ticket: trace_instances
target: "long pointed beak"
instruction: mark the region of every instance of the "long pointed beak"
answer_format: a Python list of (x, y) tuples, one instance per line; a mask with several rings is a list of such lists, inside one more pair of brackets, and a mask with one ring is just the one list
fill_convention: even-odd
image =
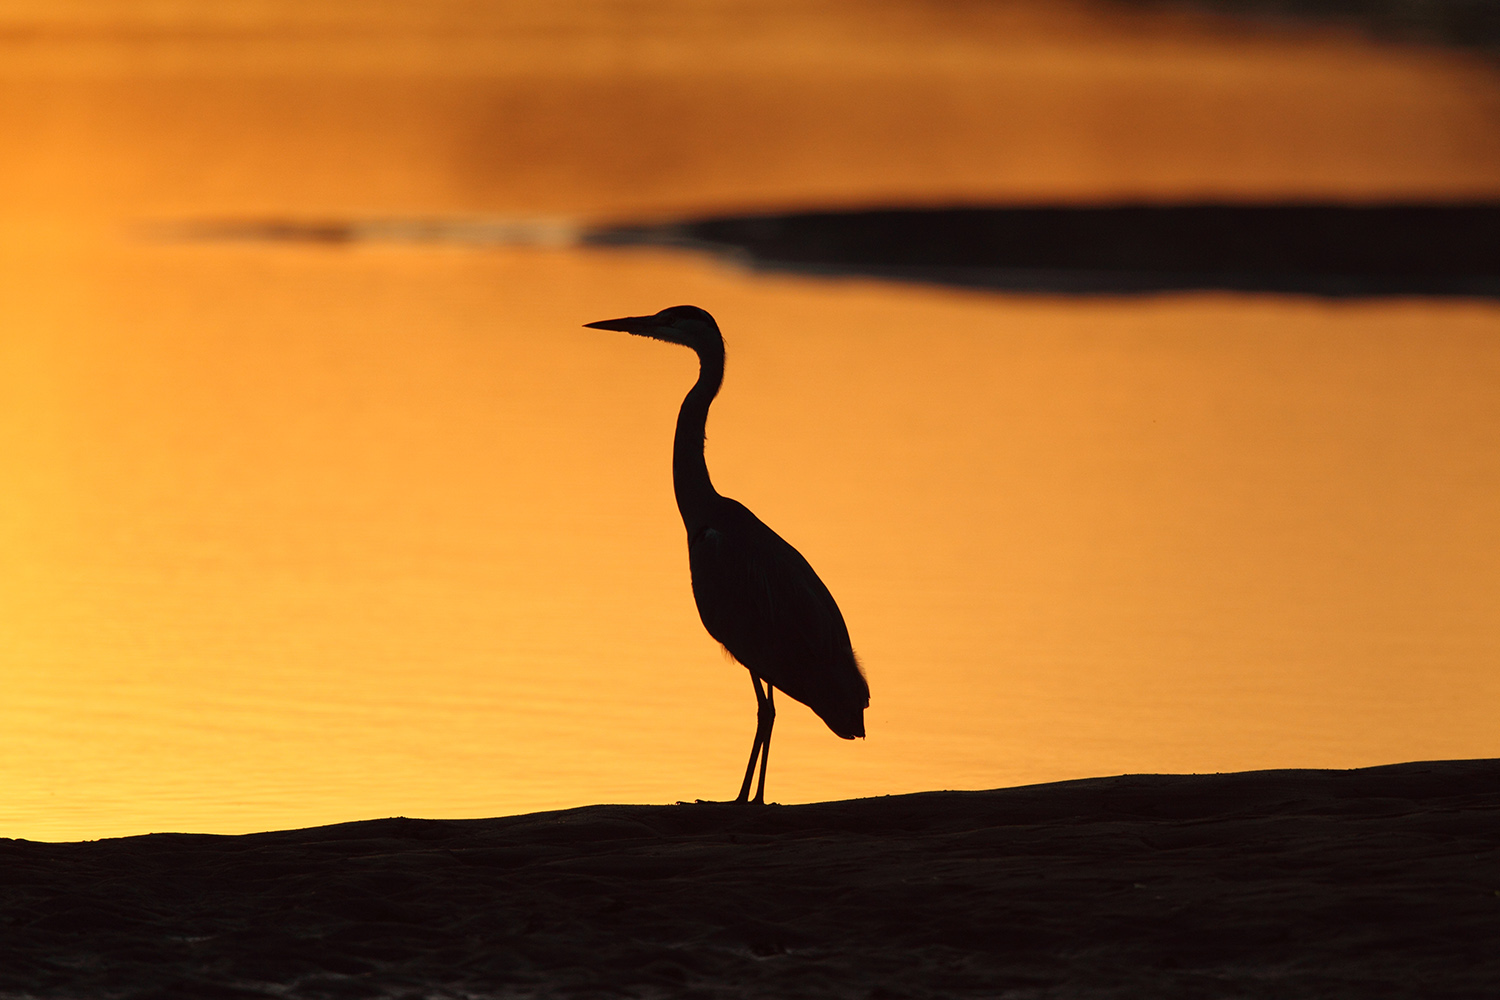
[(648, 331), (654, 328), (658, 323), (655, 316), (637, 316), (597, 321), (585, 324), (584, 327), (631, 333), (641, 335), (649, 335)]

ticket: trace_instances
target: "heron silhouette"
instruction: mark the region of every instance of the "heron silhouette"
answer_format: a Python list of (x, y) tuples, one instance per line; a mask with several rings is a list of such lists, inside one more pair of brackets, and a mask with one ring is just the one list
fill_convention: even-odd
[(775, 717), (774, 692), (777, 688), (811, 708), (837, 736), (846, 739), (865, 736), (863, 714), (869, 703), (869, 688), (853, 650), (845, 621), (832, 595), (803, 556), (742, 504), (715, 491), (703, 456), (709, 407), (722, 385), (725, 357), (724, 339), (713, 317), (701, 308), (682, 304), (649, 316), (627, 317), (584, 324), (592, 328), (621, 331), (691, 348), (699, 356), (700, 375), (681, 405), (674, 438), (673, 476), (676, 501), (688, 535), (689, 562), (693, 593), (704, 627), (750, 674), (758, 702), (757, 727), (738, 802), (747, 802), (758, 758), (761, 770), (754, 803), (763, 803), (770, 741)]

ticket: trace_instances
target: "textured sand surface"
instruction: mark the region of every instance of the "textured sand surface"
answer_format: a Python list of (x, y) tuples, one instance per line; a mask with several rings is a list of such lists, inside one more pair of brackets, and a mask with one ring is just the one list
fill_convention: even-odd
[(0, 842), (0, 994), (8, 997), (715, 996), (1264, 996), (1269, 997), (1482, 996), (1500, 986), (1500, 760), (1412, 763), (1353, 771), (1276, 771), (1197, 776), (1124, 776), (984, 792), (944, 792), (786, 807), (604, 806), (491, 820), (437, 821), (397, 818), (241, 837), (167, 834), (83, 843)]

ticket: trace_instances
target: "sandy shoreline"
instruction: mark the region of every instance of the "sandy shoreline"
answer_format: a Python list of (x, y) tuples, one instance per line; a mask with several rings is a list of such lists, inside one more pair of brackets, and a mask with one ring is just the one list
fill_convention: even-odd
[(1123, 776), (983, 792), (943, 792), (759, 809), (723, 805), (602, 806), (489, 820), (437, 821), (396, 818), (247, 836), (164, 834), (62, 845), (1, 839), (0, 994), (7, 997), (504, 996), (1482, 996), (1500, 981), (1500, 760), (1413, 763), (1352, 771), (1276, 771), (1197, 776)]

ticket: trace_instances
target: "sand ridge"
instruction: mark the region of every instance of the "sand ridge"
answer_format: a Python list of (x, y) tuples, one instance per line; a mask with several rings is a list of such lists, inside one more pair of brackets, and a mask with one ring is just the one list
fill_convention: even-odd
[(1360, 770), (1121, 776), (982, 792), (939, 792), (794, 806), (601, 806), (488, 820), (444, 821), (394, 818), (247, 836), (163, 834), (81, 843), (0, 842), (0, 996), (112, 997), (609, 996), (1476, 996), (1500, 978), (1500, 760), (1412, 763)]

